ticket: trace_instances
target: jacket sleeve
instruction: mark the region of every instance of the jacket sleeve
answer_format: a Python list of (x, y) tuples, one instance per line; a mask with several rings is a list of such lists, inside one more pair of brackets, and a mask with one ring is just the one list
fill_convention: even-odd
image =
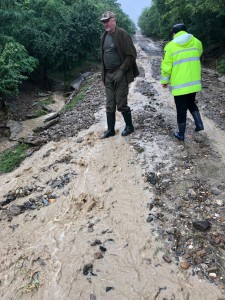
[(169, 83), (172, 70), (172, 57), (168, 48), (170, 48), (166, 46), (164, 49), (164, 57), (161, 64), (161, 75), (160, 82), (163, 84), (167, 84)]
[(120, 68), (125, 73), (127, 73), (132, 67), (136, 60), (137, 55), (135, 47), (131, 38), (127, 33), (124, 34), (123, 49), (123, 55), (125, 59), (124, 60)]
[(203, 52), (203, 49), (202, 44), (200, 40), (196, 39), (197, 40), (197, 44), (199, 53), (199, 56), (200, 58)]

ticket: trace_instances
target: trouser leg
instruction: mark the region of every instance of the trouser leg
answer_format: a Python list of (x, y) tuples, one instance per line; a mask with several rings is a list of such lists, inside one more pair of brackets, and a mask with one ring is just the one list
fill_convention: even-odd
[(106, 102), (106, 113), (109, 113), (116, 112), (116, 96), (114, 84), (113, 78), (113, 74), (107, 73), (106, 74), (105, 80), (105, 84)]
[(130, 134), (134, 131), (134, 127), (133, 127), (131, 110), (129, 106), (128, 105), (128, 99), (127, 101), (128, 96), (128, 92), (129, 90), (126, 76), (124, 74), (124, 76), (121, 81), (116, 84), (115, 85), (115, 92), (116, 100), (117, 110), (122, 113), (125, 123), (126, 124), (124, 129), (121, 134), (122, 136), (126, 136)]
[[(132, 122), (132, 117), (130, 108), (128, 105), (127, 96), (128, 98), (128, 85), (126, 76), (124, 75), (121, 80), (117, 83), (115, 83), (115, 80), (116, 72), (112, 73), (107, 73), (106, 76), (105, 84), (106, 98), (106, 107), (107, 117), (109, 113), (115, 113), (116, 109), (120, 112), (122, 113), (126, 126), (122, 133), (121, 132), (122, 136), (124, 136), (128, 135), (134, 131), (134, 128)], [(103, 139), (105, 134), (108, 135), (107, 132), (103, 135)]]
[(188, 102), (187, 95), (181, 95), (179, 96), (174, 96), (175, 104), (176, 104), (177, 118), (177, 123), (186, 123), (186, 119), (188, 106)]
[(116, 111), (116, 104), (115, 95), (114, 84), (112, 78), (106, 74), (105, 83), (106, 103), (106, 112), (107, 124), (108, 128), (107, 131), (105, 131), (101, 138), (104, 139), (115, 135), (115, 131)]

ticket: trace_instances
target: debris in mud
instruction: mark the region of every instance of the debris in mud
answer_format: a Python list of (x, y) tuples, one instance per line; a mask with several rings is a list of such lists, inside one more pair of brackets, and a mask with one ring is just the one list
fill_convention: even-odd
[(14, 191), (10, 191), (6, 196), (5, 194), (6, 200), (0, 202), (0, 206), (5, 206), (20, 197), (24, 197), (29, 195), (33, 192), (33, 188), (29, 186), (24, 186), (26, 187), (19, 187)]
[[(54, 203), (56, 200), (57, 196), (49, 191), (43, 195), (36, 195), (35, 197), (29, 198), (29, 200), (24, 201), (23, 204), (14, 204), (4, 209), (1, 214), (0, 219), (6, 219), (10, 222), (13, 218), (14, 217), (25, 212), (25, 211), (39, 209), (42, 207), (44, 207)], [(15, 193), (10, 192), (9, 196), (10, 195), (14, 195), (15, 197), (13, 201), (16, 199), (27, 196), (31, 196), (30, 195), (31, 192), (35, 191), (35, 189), (29, 188), (28, 189), (18, 188)], [(5, 206), (11, 203), (11, 200), (8, 204), (5, 200), (2, 205)]]
[(60, 175), (54, 179), (47, 182), (47, 184), (48, 184), (54, 189), (56, 188), (61, 189), (70, 182), (73, 176), (78, 174), (66, 173), (62, 175)]
[(180, 263), (181, 268), (187, 270), (185, 269), (189, 269), (190, 265), (190, 263), (186, 261), (184, 261)]
[(101, 241), (96, 239), (95, 241), (91, 243), (91, 246), (94, 246), (102, 244), (102, 242)]
[(15, 229), (19, 227), (19, 224), (12, 224), (14, 225), (10, 225), (9, 228), (10, 228), (14, 231), (17, 230)]
[[(168, 288), (166, 287), (159, 287), (158, 290), (157, 294), (154, 296), (154, 300), (156, 300), (160, 294), (162, 290), (166, 290)], [(175, 299), (175, 296), (172, 298)], [(162, 298), (165, 299), (167, 298)]]
[(167, 255), (163, 255), (164, 262), (165, 260), (167, 263), (171, 263), (172, 261)]
[(107, 250), (104, 246), (100, 246), (99, 248), (102, 253), (103, 251), (103, 253), (107, 251)]
[(94, 253), (94, 258), (96, 259), (100, 259), (104, 257), (102, 253), (101, 252), (98, 252)]
[[(133, 150), (137, 151), (137, 157), (143, 169), (143, 177), (148, 178), (146, 186), (155, 195), (148, 204), (147, 209), (152, 211), (147, 220), (152, 223), (147, 228), (152, 228), (153, 235), (165, 242), (166, 255), (162, 259), (168, 263), (176, 261), (178, 266), (194, 276), (195, 275), (214, 283), (222, 290), (225, 284), (224, 267), (225, 234), (224, 236), (225, 224), (224, 205), (225, 185), (224, 178), (218, 170), (224, 167), (216, 153), (212, 149), (206, 134), (194, 135), (188, 131), (188, 142), (178, 146), (173, 142), (171, 131), (173, 124), (163, 110), (163, 104), (155, 97), (157, 93), (153, 89), (151, 83), (143, 80), (137, 88), (140, 93), (149, 97), (149, 102), (145, 107), (133, 112), (136, 130), (133, 135), (135, 139)], [(97, 84), (91, 87), (87, 101), (80, 103), (76, 109), (60, 116), (60, 123), (44, 131), (43, 135), (46, 140), (59, 140), (68, 136), (75, 136), (81, 129), (89, 127), (95, 121), (94, 112), (101, 106), (104, 100), (102, 86), (99, 82), (99, 78), (95, 78)], [(27, 210), (39, 209), (55, 202), (57, 198), (52, 195), (44, 196), (45, 185), (33, 189), (40, 193), (39, 197), (35, 195), (21, 205), (14, 205), (8, 208), (17, 197), (6, 204), (1, 209), (1, 219), (7, 210), (13, 217)], [(98, 207), (99, 203), (89, 195), (83, 195), (79, 198), (74, 199), (74, 211), (78, 213), (85, 208), (85, 213), (91, 211), (94, 207)], [(59, 189), (70, 182), (75, 174), (71, 174), (66, 178), (58, 176), (47, 183), (54, 189)], [(193, 230), (192, 220), (201, 219), (210, 221), (210, 230)], [(91, 262), (80, 269), (84, 276), (98, 276), (92, 272), (94, 267)], [(29, 273), (28, 292), (30, 287), (34, 288), (39, 279), (33, 271)], [(66, 155), (56, 162), (70, 165), (71, 155)], [(101, 241), (96, 239), (91, 246), (105, 245), (107, 241), (113, 242), (113, 238)], [(96, 224), (93, 218), (93, 223), (88, 223), (88, 232), (93, 232)], [(98, 254), (99, 258), (103, 258), (106, 248), (100, 246)], [(101, 234), (112, 233), (109, 229), (98, 231), (96, 226), (95, 231)], [(96, 296), (88, 291), (86, 299), (90, 296), (90, 300), (97, 300)], [(157, 300), (161, 291), (168, 288), (162, 287), (155, 291)], [(40, 170), (47, 173), (51, 167), (55, 170), (54, 164)], [(107, 293), (115, 288), (108, 285), (105, 289)], [(46, 261), (37, 260), (39, 267), (44, 265)], [(83, 111), (87, 109), (88, 116), (83, 117)], [(10, 228), (14, 231), (18, 226), (12, 224)], [(82, 143), (84, 139), (77, 139), (76, 143)], [(145, 262), (151, 264), (151, 259), (147, 258)], [(68, 195), (68, 191), (63, 191), (64, 195)], [(160, 264), (152, 264), (157, 268)], [(171, 295), (171, 299), (175, 299), (175, 295)], [(88, 238), (94, 236), (88, 233)], [(48, 152), (43, 158), (49, 156)]]
[(201, 231), (205, 231), (209, 229), (211, 227), (211, 223), (207, 220), (202, 220), (204, 221), (193, 221), (193, 223), (192, 223), (194, 228), (197, 230)]
[(115, 289), (114, 288), (114, 287), (109, 286), (107, 287), (106, 288), (106, 292), (108, 292)]
[(41, 285), (43, 284), (41, 276), (42, 277), (43, 277), (42, 272), (38, 271), (34, 273), (31, 278), (30, 282), (26, 285), (20, 288), (19, 293), (22, 293), (20, 294), (31, 292), (38, 289), (40, 286)]
[(148, 223), (152, 222), (154, 219), (151, 215), (149, 216), (148, 217), (146, 221)]
[(86, 264), (83, 268), (83, 275), (85, 275), (85, 276), (89, 274), (89, 273), (92, 274), (93, 272), (93, 264), (89, 263), (90, 264)]
[(147, 181), (151, 183), (152, 185), (156, 185), (158, 182), (158, 175), (156, 173), (152, 172), (150, 172), (150, 173), (146, 175), (147, 179)]

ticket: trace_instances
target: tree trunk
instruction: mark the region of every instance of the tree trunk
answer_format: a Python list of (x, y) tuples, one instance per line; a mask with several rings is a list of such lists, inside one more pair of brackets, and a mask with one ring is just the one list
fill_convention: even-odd
[(0, 97), (0, 111), (4, 112), (5, 114), (7, 111), (7, 109), (6, 104), (3, 98)]

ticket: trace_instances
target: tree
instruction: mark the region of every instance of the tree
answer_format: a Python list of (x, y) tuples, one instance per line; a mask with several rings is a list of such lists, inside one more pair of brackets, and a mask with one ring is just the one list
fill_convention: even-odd
[(169, 38), (172, 26), (177, 23), (185, 23), (189, 31), (198, 37), (206, 46), (218, 43), (222, 45), (225, 38), (225, 0), (219, 0), (216, 1), (212, 0), (153, 0), (151, 6), (145, 10), (143, 12), (139, 19), (139, 25), (141, 29), (146, 35), (155, 36), (159, 38)]
[(4, 97), (18, 94), (19, 90), (17, 89), (24, 79), (27, 79), (27, 75), (33, 71), (37, 64), (37, 60), (30, 56), (28, 54), (24, 46), (16, 42), (11, 38), (7, 38), (1, 36), (0, 39), (2, 45), (3, 45), (2, 49), (0, 53), (0, 79), (1, 77), (0, 86), (0, 99), (4, 108)]

